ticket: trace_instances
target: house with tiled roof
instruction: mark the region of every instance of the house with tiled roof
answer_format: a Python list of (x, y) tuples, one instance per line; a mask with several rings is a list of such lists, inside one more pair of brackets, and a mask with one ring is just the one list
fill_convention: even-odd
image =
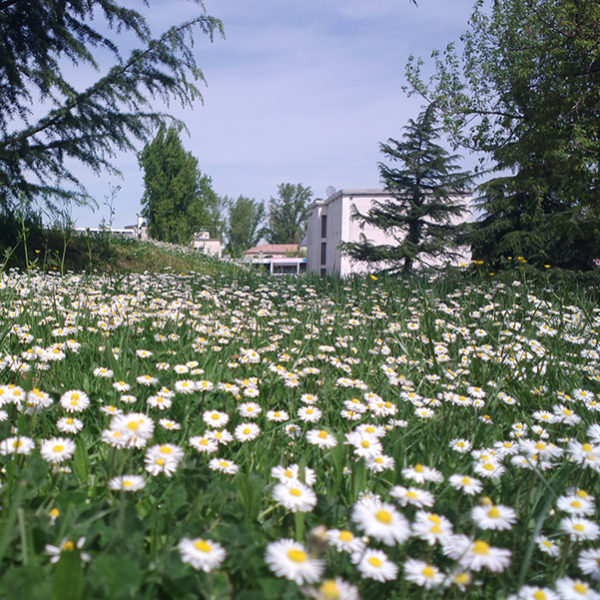
[(306, 248), (298, 244), (263, 244), (249, 249), (244, 252), (244, 258), (245, 262), (261, 267), (272, 274), (298, 274), (306, 271)]

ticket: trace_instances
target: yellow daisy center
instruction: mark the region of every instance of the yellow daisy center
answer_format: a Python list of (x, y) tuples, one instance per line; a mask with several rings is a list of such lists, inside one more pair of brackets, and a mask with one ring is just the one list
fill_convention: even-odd
[(469, 583), (469, 576), (468, 574), (463, 572), (464, 573), (460, 573), (455, 576), (454, 581), (459, 585), (464, 585), (468, 583)]
[(318, 436), (318, 437), (322, 439), (326, 439), (328, 436), (328, 435), (327, 431), (323, 430), (321, 430)]
[(62, 452), (65, 449), (63, 445), (57, 444), (59, 445), (56, 445), (52, 448), (53, 452), (58, 453)]
[(301, 496), (302, 494), (301, 490), (297, 488), (291, 488), (289, 491), (290, 495), (297, 497)]
[(73, 542), (70, 540), (68, 540), (62, 545), (61, 550), (64, 551), (73, 551), (75, 547)]
[(380, 522), (388, 525), (392, 523), (393, 518), (391, 513), (383, 509), (380, 509), (375, 515), (376, 519)]
[(474, 553), (482, 555), (486, 555), (489, 554), (490, 547), (488, 543), (482, 540), (477, 540), (474, 544), (473, 549), (472, 549)]
[(425, 470), (424, 469), (423, 465), (419, 463), (414, 468), (414, 469), (416, 472), (421, 473)]
[(288, 558), (294, 562), (301, 563), (305, 562), (308, 558), (308, 555), (304, 551), (296, 549), (290, 549), (287, 553)]
[(422, 571), (422, 575), (428, 578), (432, 578), (435, 576), (436, 572), (431, 566), (427, 565)]
[(207, 553), (211, 551), (212, 547), (210, 544), (203, 540), (198, 540), (194, 542), (194, 547), (198, 550), (202, 552)]
[(588, 588), (588, 586), (584, 584), (580, 583), (576, 583), (574, 586), (574, 589), (577, 593), (582, 594), (587, 594)]
[(547, 596), (542, 590), (538, 589), (533, 593), (533, 598), (536, 600), (546, 600)]
[(341, 532), (340, 530), (339, 538), (341, 541), (348, 542), (352, 541), (354, 539), (354, 535), (350, 531), (346, 530), (342, 530)]
[(379, 558), (375, 557), (370, 557), (368, 560), (369, 564), (373, 566), (378, 568), (381, 567), (383, 563)]
[(335, 600), (341, 598), (339, 589), (337, 585), (334, 580), (327, 580), (320, 586), (319, 591), (324, 599), (325, 600)]
[(488, 512), (488, 517), (495, 519), (500, 518), (500, 512), (497, 507), (493, 506)]

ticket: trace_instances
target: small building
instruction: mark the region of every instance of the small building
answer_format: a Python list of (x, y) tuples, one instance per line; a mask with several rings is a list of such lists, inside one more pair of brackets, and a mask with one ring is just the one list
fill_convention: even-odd
[[(357, 213), (366, 214), (376, 201), (383, 202), (394, 198), (389, 191), (378, 189), (344, 189), (336, 191), (332, 189), (327, 199), (317, 199), (308, 207), (306, 240), (307, 250), (307, 272), (329, 275), (336, 274), (343, 277), (353, 274), (366, 273), (374, 267), (365, 261), (357, 261), (342, 253), (339, 247), (342, 242), (358, 242), (363, 235), (374, 244), (396, 244), (396, 240), (379, 228), (352, 217)], [(471, 260), (470, 248), (465, 247), (460, 250), (460, 258), (455, 263)], [(459, 222), (470, 219), (471, 215), (468, 210)], [(470, 196), (463, 200), (470, 206)]]
[(306, 272), (307, 259), (306, 258), (306, 248), (297, 244), (264, 244), (249, 249), (244, 252), (244, 261), (263, 268), (269, 273), (278, 275), (283, 274), (297, 274)]
[(218, 258), (222, 258), (223, 247), (223, 243), (221, 239), (215, 238), (210, 238), (210, 233), (206, 231), (202, 231), (194, 234), (191, 244), (193, 248), (200, 251), (205, 254)]

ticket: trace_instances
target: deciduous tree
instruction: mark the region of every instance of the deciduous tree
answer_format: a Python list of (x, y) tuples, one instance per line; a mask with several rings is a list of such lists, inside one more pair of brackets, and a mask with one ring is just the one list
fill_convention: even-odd
[(188, 244), (195, 232), (206, 230), (213, 236), (219, 235), (218, 209), (219, 199), (212, 188), (212, 181), (208, 176), (200, 172), (197, 159), (184, 149), (177, 131), (174, 127), (167, 129), (162, 127), (152, 142), (146, 146), (139, 156), (139, 162), (144, 171), (144, 181), (145, 189), (142, 201), (142, 214), (147, 220), (150, 237), (167, 242)]
[[(463, 50), (460, 56), (452, 43), (444, 52), (434, 52), (435, 73), (427, 84), (421, 74), (422, 61), (412, 58), (407, 66), (407, 75), (413, 89), (438, 105), (444, 117), (444, 124), (457, 145), (484, 153), (500, 176), (484, 186), (481, 201), (484, 217), (470, 238), (478, 251), (493, 261), (509, 254), (527, 253), (530, 260), (568, 267), (586, 268), (592, 266), (592, 259), (600, 248), (600, 3), (575, 0), (479, 0), (475, 6), (467, 32), (462, 36)], [(588, 247), (587, 258), (580, 246)]]
[(304, 234), (307, 208), (312, 198), (312, 190), (308, 187), (298, 184), (283, 183), (278, 186), (278, 197), (270, 199), (268, 214), (268, 221), (267, 238), (270, 244), (300, 244)]
[(265, 217), (265, 208), (263, 203), (240, 195), (235, 201), (229, 201), (229, 214), (227, 230), (227, 249), (231, 256), (235, 257), (239, 257), (243, 251), (257, 245), (264, 232), (263, 222)]

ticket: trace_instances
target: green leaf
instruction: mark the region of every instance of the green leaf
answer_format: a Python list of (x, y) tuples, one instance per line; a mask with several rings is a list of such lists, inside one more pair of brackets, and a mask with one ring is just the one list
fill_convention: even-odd
[(89, 461), (87, 448), (80, 442), (77, 444), (73, 460), (73, 469), (81, 485), (87, 487), (89, 476)]
[(138, 565), (125, 555), (117, 554), (100, 556), (91, 563), (89, 578), (94, 588), (99, 591), (102, 590), (103, 596), (112, 600), (117, 600), (135, 597), (142, 582), (142, 574)]
[(63, 551), (55, 569), (53, 580), (52, 596), (53, 600), (79, 600), (83, 597), (84, 585), (84, 575), (81, 560), (81, 556), (79, 550), (75, 548), (71, 551), (67, 550)]

